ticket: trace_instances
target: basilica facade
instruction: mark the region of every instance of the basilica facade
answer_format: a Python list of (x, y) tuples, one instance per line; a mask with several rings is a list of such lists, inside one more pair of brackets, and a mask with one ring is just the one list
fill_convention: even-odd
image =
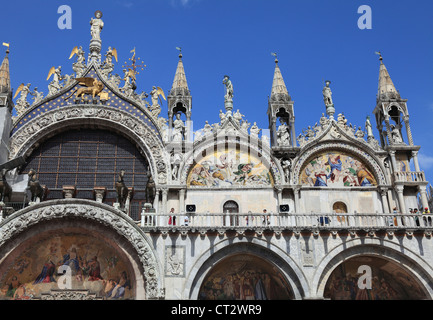
[[(8, 50), (0, 68), (0, 164), (1, 168), (0, 275), (0, 299), (77, 299), (258, 300), (313, 299), (360, 300), (431, 299), (433, 295), (433, 229), (431, 215), (411, 212), (413, 208), (429, 208), (426, 178), (418, 163), (419, 147), (411, 133), (408, 101), (399, 95), (380, 55), (377, 101), (372, 116), (362, 120), (364, 127), (352, 126), (343, 114), (337, 113), (332, 100), (331, 82), (327, 81), (323, 89), (325, 112), (317, 117), (317, 123), (299, 133), (295, 129), (295, 106), (287, 89), (276, 57), (267, 110), (269, 128), (258, 128), (254, 120), (250, 123), (234, 104), (234, 90), (229, 75), (222, 79), (225, 89), (224, 110), (219, 110), (220, 122), (212, 124), (206, 122), (200, 130), (192, 131), (192, 99), (180, 51), (172, 87), (167, 93), (155, 85), (149, 93), (137, 91), (136, 76), (141, 64), (134, 51), (122, 76), (113, 73), (118, 56), (116, 48), (103, 49), (101, 34), (103, 28), (102, 13), (98, 11), (91, 20), (91, 39), (87, 55), (81, 46), (71, 51), (73, 75), (63, 74), (61, 67), (52, 66), (48, 76), (48, 94), (44, 96), (29, 84), (23, 84), (12, 93)], [(169, 108), (167, 116), (160, 112), (164, 100)], [(373, 136), (373, 124), (379, 132), (379, 137)]]

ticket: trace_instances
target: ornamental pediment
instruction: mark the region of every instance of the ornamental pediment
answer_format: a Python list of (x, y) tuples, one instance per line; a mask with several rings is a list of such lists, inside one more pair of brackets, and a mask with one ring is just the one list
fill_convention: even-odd
[(351, 125), (345, 117), (344, 114), (339, 113), (336, 120), (332, 117), (327, 117), (323, 114), (318, 123), (316, 122), (314, 126), (310, 126), (306, 129), (303, 129), (301, 134), (297, 137), (298, 145), (302, 148), (327, 141), (334, 141), (344, 143), (350, 142), (373, 149), (375, 151), (381, 151), (379, 143), (372, 134), (369, 119), (367, 119), (364, 130), (361, 126)]

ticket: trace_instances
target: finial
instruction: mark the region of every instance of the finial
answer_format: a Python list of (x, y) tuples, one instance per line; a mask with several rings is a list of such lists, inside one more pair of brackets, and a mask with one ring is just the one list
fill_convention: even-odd
[(176, 47), (176, 48), (179, 52), (179, 58), (183, 58), (182, 57), (181, 49), (182, 51), (181, 47)]
[(272, 54), (275, 58), (275, 63), (278, 63), (277, 54), (278, 53), (272, 52), (271, 51), (271, 56)]
[(3, 42), (3, 46), (6, 46), (7, 47), (6, 54), (9, 54), (9, 50), (10, 44), (8, 43)]
[(382, 63), (383, 58), (380, 51), (374, 53), (378, 55), (379, 55), (379, 59)]

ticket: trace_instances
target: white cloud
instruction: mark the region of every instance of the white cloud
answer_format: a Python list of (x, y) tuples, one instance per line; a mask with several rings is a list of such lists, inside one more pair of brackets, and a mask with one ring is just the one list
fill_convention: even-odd
[(433, 156), (426, 155), (422, 153), (419, 153), (418, 156), (419, 163), (421, 168), (421, 170), (425, 170), (433, 168)]

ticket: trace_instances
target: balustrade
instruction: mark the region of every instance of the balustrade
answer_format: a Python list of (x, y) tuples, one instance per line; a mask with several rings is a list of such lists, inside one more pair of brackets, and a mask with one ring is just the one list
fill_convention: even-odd
[(267, 215), (259, 214), (232, 214), (212, 213), (178, 214), (174, 215), (151, 213), (142, 213), (141, 220), (141, 226), (154, 228), (163, 227), (186, 227), (208, 229), (220, 228), (231, 229), (255, 229), (260, 228), (264, 229), (268, 228), (291, 229), (310, 229), (314, 228), (339, 230), (346, 229), (367, 229), (371, 228), (380, 229), (404, 229), (433, 228), (433, 214), (362, 214), (358, 213), (354, 214), (339, 214), (335, 213), (329, 214), (271, 214)]

